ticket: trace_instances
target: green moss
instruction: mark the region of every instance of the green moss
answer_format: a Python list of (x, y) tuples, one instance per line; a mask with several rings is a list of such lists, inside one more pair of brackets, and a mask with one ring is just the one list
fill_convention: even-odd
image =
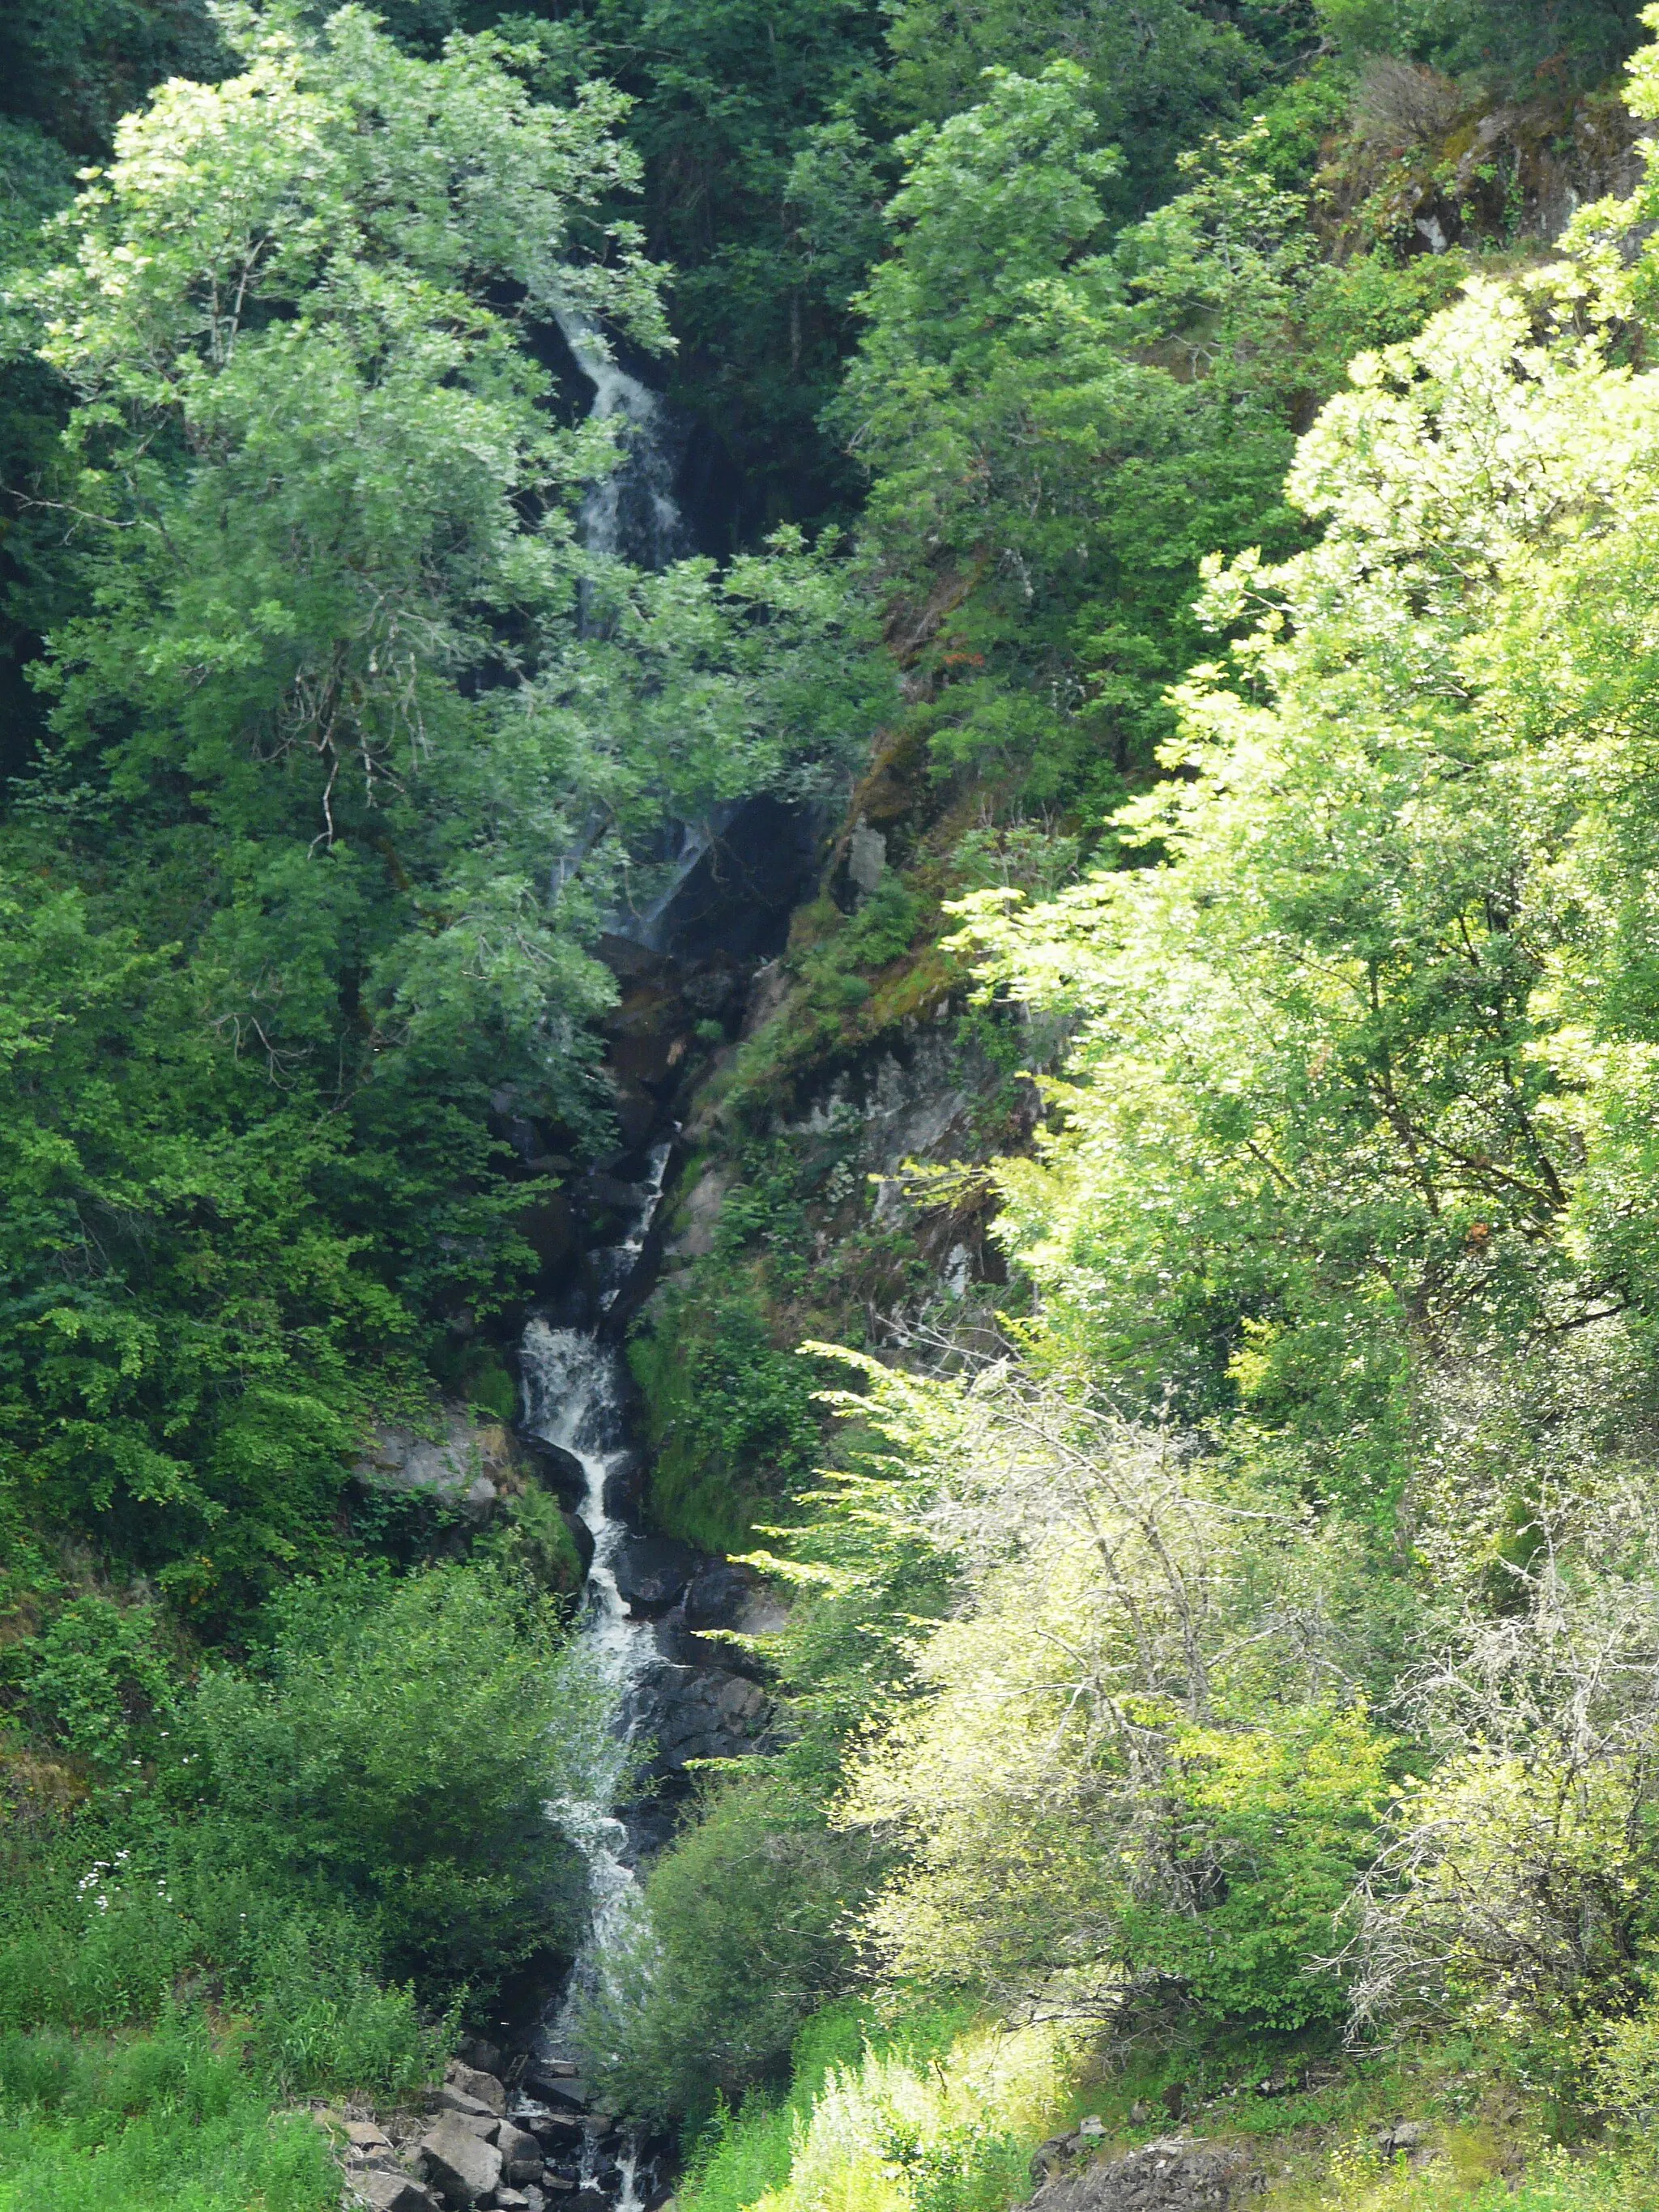
[(653, 1527), (708, 1551), (743, 1549), (757, 1518), (764, 1519), (811, 1474), (819, 1445), (819, 1426), (811, 1397), (816, 1378), (810, 1363), (774, 1344), (767, 1305), (753, 1277), (717, 1256), (672, 1290), (656, 1310), (653, 1326), (629, 1346), (629, 1363), (645, 1395), (647, 1434), (655, 1455), (648, 1510)]

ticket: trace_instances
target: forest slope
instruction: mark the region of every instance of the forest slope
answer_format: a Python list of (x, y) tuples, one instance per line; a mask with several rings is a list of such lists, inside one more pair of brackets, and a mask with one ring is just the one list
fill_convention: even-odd
[[(748, 1651), (776, 1699), (770, 1750), (710, 1775), (592, 1992), (582, 2032), (598, 2094), (688, 2146), (687, 2207), (1001, 2212), (1041, 2172), (1103, 2207), (1172, 2124), (1202, 2136), (1194, 2187), (1267, 2179), (1288, 2204), (1479, 2205), (1521, 2174), (1536, 2207), (1651, 2201), (1656, 2059), (1652, 785), (1656, 303), (1659, 62), (1623, 0), (796, 10), (600, 0), (564, 13), (63, 10), (8, 37), (8, 618), (16, 655), (0, 861), (3, 1321), (0, 2203), (314, 2206), (339, 2172), (297, 2102), (416, 2096), (465, 2032), (509, 2021), (576, 1945), (589, 1904), (578, 1850), (544, 1811), (604, 1786), (613, 1697), (573, 1624), (575, 1564), (551, 1498), (518, 1463), (489, 1521), (353, 1479), (372, 1435), (515, 1411), (511, 1354), (571, 1184), (631, 1158), (611, 940), (658, 896), (676, 832), (758, 793), (823, 827), (823, 872), (778, 960), (674, 1042), (685, 1156), (664, 1284), (632, 1328), (655, 1523), (788, 1595), (788, 1625)], [(696, 553), (653, 572), (593, 540), (584, 501), (620, 454), (553, 333), (580, 314), (671, 383)]]

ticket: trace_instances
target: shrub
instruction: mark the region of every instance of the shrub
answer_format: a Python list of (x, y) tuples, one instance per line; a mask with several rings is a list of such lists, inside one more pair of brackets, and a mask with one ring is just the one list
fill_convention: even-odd
[(848, 1911), (867, 1892), (874, 1860), (865, 1840), (830, 1831), (819, 1804), (787, 1777), (763, 1773), (728, 1782), (706, 1803), (700, 1816), (652, 1866), (632, 1949), (611, 1988), (594, 2001), (580, 2032), (610, 2100), (645, 2118), (708, 2117), (716, 2096), (733, 2100), (758, 2082), (781, 2078), (805, 2020), (839, 1990), (852, 1965)]
[(437, 1995), (466, 1980), (477, 1990), (540, 1945), (572, 1936), (584, 1891), (582, 1862), (544, 1812), (548, 1802), (585, 1794), (607, 1754), (607, 1698), (582, 1647), (564, 1644), (556, 1613), (484, 1568), (446, 1565), (398, 1583), (366, 1577), (298, 1585), (276, 1607), (276, 1634), (263, 1680), (219, 1671), (204, 1680), (196, 1699), (192, 1729), (210, 1763), (212, 1807), (236, 1844), (276, 1870), (278, 1878), (370, 1911), (383, 1932), (387, 1966)]
[(808, 1477), (817, 1453), (821, 1432), (811, 1400), (815, 1380), (807, 1363), (773, 1345), (761, 1298), (741, 1277), (709, 1272), (697, 1278), (698, 1295), (665, 1301), (653, 1330), (630, 1346), (630, 1362), (645, 1393), (650, 1438), (656, 1449), (650, 1510), (657, 1527), (708, 1551), (732, 1551), (744, 1544), (754, 1520)]

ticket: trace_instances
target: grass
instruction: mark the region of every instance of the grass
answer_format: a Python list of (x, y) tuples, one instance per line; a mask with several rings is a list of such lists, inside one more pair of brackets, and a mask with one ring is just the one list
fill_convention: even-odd
[(114, 2038), (72, 2038), (57, 2031), (0, 2036), (0, 2212), (154, 2212), (163, 2204), (172, 2212), (325, 2212), (337, 2205), (341, 2179), (327, 2141), (307, 2115), (274, 2111), (271, 2088), (245, 2065), (240, 2037), (215, 2033), (201, 2020), (165, 2021), (153, 2032)]

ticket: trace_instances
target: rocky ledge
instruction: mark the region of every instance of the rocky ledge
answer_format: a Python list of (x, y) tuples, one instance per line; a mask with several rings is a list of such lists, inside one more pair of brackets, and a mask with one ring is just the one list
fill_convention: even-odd
[(1055, 2171), (1096, 2148), (1103, 2131), (1099, 2122), (1085, 2122), (1076, 2135), (1045, 2144), (1032, 2160), (1035, 2171), (1054, 2174), (1035, 2195), (1025, 2212), (1232, 2212), (1262, 2185), (1262, 2177), (1249, 2152), (1232, 2144), (1178, 2135), (1165, 2136), (1118, 2158), (1100, 2159), (1079, 2172)]

